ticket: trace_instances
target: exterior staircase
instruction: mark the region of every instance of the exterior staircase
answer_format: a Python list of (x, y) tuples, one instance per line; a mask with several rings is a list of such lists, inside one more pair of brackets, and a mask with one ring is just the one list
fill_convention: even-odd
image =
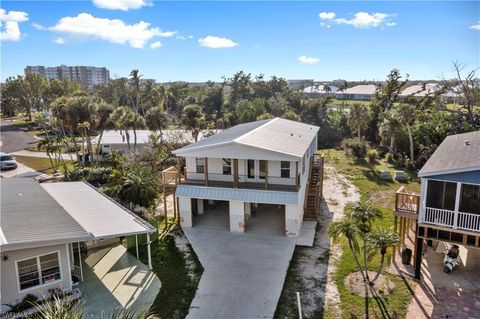
[(319, 211), (319, 207), (322, 195), (323, 183), (323, 175), (324, 159), (323, 155), (319, 155), (315, 154), (313, 158), (310, 169), (309, 180), (308, 187), (306, 191), (306, 198), (305, 203), (304, 220), (317, 220), (318, 215)]

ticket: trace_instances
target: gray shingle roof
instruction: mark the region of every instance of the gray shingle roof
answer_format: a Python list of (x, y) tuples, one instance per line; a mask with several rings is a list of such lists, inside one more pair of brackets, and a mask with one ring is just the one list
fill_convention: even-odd
[(32, 179), (11, 178), (11, 179), (1, 179), (1, 192), (0, 231), (4, 234), (0, 244), (20, 248), (24, 245), (46, 242), (57, 243), (78, 239), (83, 239), (91, 237), (42, 187), (38, 182)]
[(419, 172), (419, 177), (431, 176), (441, 174), (467, 171), (480, 170), (480, 131), (447, 136), (427, 162)]

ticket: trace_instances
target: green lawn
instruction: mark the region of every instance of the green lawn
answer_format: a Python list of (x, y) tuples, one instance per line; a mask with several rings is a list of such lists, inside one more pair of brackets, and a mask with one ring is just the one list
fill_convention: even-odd
[[(15, 156), (16, 161), (25, 165), (37, 171), (44, 173), (50, 174), (54, 173), (54, 171), (50, 162), (48, 158), (25, 157), (23, 156)], [(67, 169), (71, 172), (74, 168), (74, 163), (70, 161), (67, 161)], [(63, 167), (58, 168), (62, 173), (64, 172)]]
[[(361, 198), (370, 200), (382, 213), (383, 218), (377, 221), (375, 226), (389, 227), (393, 227), (393, 213), (395, 193), (401, 186), (405, 186), (410, 190), (418, 192), (420, 187), (418, 180), (413, 174), (409, 174), (410, 180), (408, 183), (388, 182), (379, 181), (376, 176), (378, 170), (389, 170), (393, 171), (398, 170), (390, 164), (383, 160), (375, 164), (370, 164), (364, 161), (359, 161), (346, 156), (343, 151), (327, 150), (319, 151), (325, 154), (326, 163), (333, 165), (338, 172), (344, 174), (358, 189), (361, 195)], [(353, 256), (346, 246), (337, 266), (337, 271), (335, 275), (335, 280), (339, 290), (341, 298), (341, 305), (344, 318), (363, 317), (364, 311), (364, 299), (347, 291), (344, 284), (344, 279), (349, 273), (357, 271)], [(411, 292), (414, 289), (415, 281), (398, 276), (386, 274), (395, 283), (396, 287), (388, 297), (380, 298), (382, 302), (392, 317), (404, 318), (408, 305), (412, 297)], [(373, 318), (382, 318), (379, 305), (372, 299), (370, 305), (371, 313)], [(380, 256), (376, 255), (369, 263), (370, 270), (376, 270), (379, 264)], [(390, 258), (391, 252), (389, 251), (386, 258)]]
[[(177, 248), (173, 235), (167, 233), (153, 241), (151, 245), (151, 251), (153, 271), (159, 278), (161, 282), (161, 288), (150, 310), (154, 316), (153, 318), (170, 319), (182, 319), (186, 317), (191, 303), (195, 295), (197, 288), (203, 269), (191, 247), (189, 246), (190, 254), (189, 258)], [(147, 257), (147, 250), (145, 245), (141, 245), (139, 250), (140, 258), (144, 264), (148, 264)], [(163, 230), (162, 220), (160, 218), (159, 229)], [(188, 263), (194, 264), (191, 272), (189, 270)]]

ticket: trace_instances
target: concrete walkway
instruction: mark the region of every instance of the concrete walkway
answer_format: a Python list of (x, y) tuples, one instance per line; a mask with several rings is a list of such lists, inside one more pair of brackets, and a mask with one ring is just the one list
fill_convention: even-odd
[[(39, 152), (26, 150), (22, 150), (14, 152), (13, 151), (12, 155), (17, 156), (29, 157), (40, 158), (48, 158), (48, 157), (47, 153), (43, 152)], [(71, 156), (68, 154), (61, 154), (62, 158), (65, 160), (76, 160), (76, 154), (71, 154)]]
[(195, 228), (183, 228), (184, 232), (197, 255), (204, 269), (195, 297), (189, 309), (188, 319), (213, 319), (217, 318), (244, 319), (272, 318), (274, 314), (283, 286), (286, 273), (296, 245), (296, 238), (248, 233), (234, 233), (223, 231)]
[(148, 267), (139, 261), (133, 256), (127, 252), (124, 246), (118, 244), (114, 246), (110, 246), (92, 250), (84, 261), (84, 282), (79, 287), (82, 292), (87, 318), (98, 318), (102, 316), (102, 313), (109, 314), (119, 307), (126, 308), (133, 311), (143, 311), (149, 309), (156, 297), (161, 287), (160, 281), (156, 275), (148, 269)]

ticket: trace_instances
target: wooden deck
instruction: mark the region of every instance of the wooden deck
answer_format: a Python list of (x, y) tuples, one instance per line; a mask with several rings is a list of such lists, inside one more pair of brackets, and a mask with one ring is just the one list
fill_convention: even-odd
[[(238, 188), (241, 189), (267, 190), (274, 191), (281, 191), (296, 192), (297, 190), (295, 185), (285, 185), (273, 184), (269, 183), (266, 187), (265, 183), (239, 182), (238, 184)], [(234, 184), (233, 181), (222, 181), (208, 180), (208, 187), (217, 187), (230, 188), (234, 188)], [(180, 184), (193, 185), (201, 186), (205, 186), (205, 180), (182, 179)]]

